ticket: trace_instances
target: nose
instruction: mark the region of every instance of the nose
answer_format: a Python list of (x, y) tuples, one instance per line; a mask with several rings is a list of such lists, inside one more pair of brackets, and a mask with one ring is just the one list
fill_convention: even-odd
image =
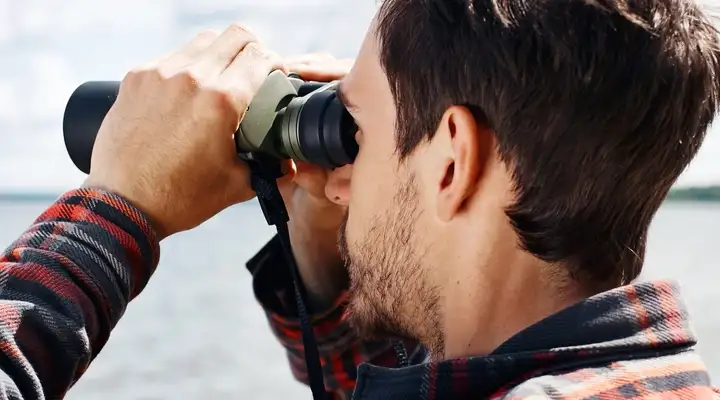
[(325, 189), (326, 197), (338, 205), (346, 206), (349, 204), (350, 190), (350, 182), (352, 170), (352, 165), (350, 164), (335, 169), (329, 173)]

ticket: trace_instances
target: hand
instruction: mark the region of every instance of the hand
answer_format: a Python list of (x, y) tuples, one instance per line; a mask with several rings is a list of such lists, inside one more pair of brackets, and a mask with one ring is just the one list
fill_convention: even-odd
[(250, 186), (249, 167), (237, 157), (233, 136), (251, 100), (269, 73), (282, 65), (282, 60), (259, 43), (256, 37), (242, 26), (233, 24), (221, 34), (211, 31), (203, 32), (178, 51), (139, 67), (128, 73), (121, 83), (118, 98), (102, 123), (93, 150), (90, 173), (84, 186), (102, 188), (122, 195), (147, 215), (160, 238), (195, 227), (230, 205), (251, 199), (255, 195)]
[[(347, 273), (340, 256), (337, 244), (338, 232), (346, 211), (345, 207), (333, 203), (325, 194), (329, 171), (312, 164), (295, 162), (291, 173), (278, 181), (290, 218), (288, 225), (291, 242), (300, 274), (315, 309), (329, 307), (339, 294), (347, 285)], [(288, 72), (296, 72), (302, 79), (326, 82), (343, 78), (351, 68), (353, 60), (337, 60), (326, 54), (311, 54), (284, 59)]]

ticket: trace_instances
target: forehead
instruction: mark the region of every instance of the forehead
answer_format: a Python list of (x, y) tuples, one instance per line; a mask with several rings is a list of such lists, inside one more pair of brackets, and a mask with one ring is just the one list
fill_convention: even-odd
[(368, 30), (362, 43), (358, 54), (351, 70), (343, 80), (343, 88), (351, 97), (362, 96), (369, 93), (379, 95), (383, 88), (383, 84), (389, 89), (385, 75), (380, 63), (379, 54), (379, 48), (373, 22)]

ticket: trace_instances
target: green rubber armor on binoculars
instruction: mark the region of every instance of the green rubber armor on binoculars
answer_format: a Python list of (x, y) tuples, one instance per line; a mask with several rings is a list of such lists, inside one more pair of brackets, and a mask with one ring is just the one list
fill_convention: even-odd
[(298, 93), (308, 83), (300, 79), (286, 76), (282, 71), (274, 71), (266, 79), (251, 102), (235, 135), (235, 141), (239, 153), (261, 152), (279, 158), (288, 158), (333, 167), (337, 167), (351, 162), (357, 152), (357, 145), (354, 140), (355, 125), (348, 113), (336, 97), (335, 92), (338, 82), (310, 84), (316, 89), (303, 96)]

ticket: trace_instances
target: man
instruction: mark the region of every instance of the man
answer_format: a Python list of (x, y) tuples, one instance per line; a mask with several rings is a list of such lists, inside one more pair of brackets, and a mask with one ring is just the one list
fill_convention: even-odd
[[(290, 207), (293, 246), (303, 280), (320, 312), (314, 317), (328, 391), (343, 398), (714, 398), (708, 375), (694, 348), (695, 342), (677, 286), (665, 281), (630, 284), (641, 272), (649, 223), (673, 183), (694, 156), (716, 111), (718, 91), (718, 42), (716, 31), (691, 2), (508, 2), (395, 0), (384, 2), (347, 77), (323, 60), (306, 63), (307, 77), (343, 78), (341, 93), (358, 126), (359, 155), (352, 165), (325, 174), (301, 163), (294, 184), (285, 182), (285, 198)], [(249, 262), (257, 297), (268, 313), (270, 325), (287, 350), (295, 378), (307, 383), (299, 325), (293, 303), (291, 282), (276, 238)], [(331, 251), (336, 230), (340, 232), (340, 253)], [(343, 258), (350, 276), (344, 275)]]
[[(711, 398), (715, 395), (687, 327), (687, 318), (675, 284), (660, 282), (627, 285), (641, 270), (646, 228), (670, 186), (693, 157), (716, 110), (719, 53), (716, 32), (692, 3), (653, 1), (640, 4), (560, 2), (530, 4), (397, 0), (384, 3), (342, 88), (344, 102), (357, 121), (360, 151), (354, 165), (327, 172), (301, 164), (282, 184), (291, 217), (292, 242), (304, 282), (312, 296), (328, 390), (339, 397), (370, 398)], [(61, 398), (102, 348), (129, 301), (140, 293), (158, 263), (160, 239), (196, 226), (229, 205), (252, 198), (246, 166), (235, 157), (231, 136), (258, 86), (273, 67), (296, 71), (311, 79), (339, 77), (338, 65), (325, 61), (284, 67), (246, 31), (234, 26), (221, 34), (205, 33), (174, 54), (159, 59), (128, 74), (98, 136), (86, 186), (61, 196), (4, 255), (0, 323), (6, 380), (2, 390), (7, 398)], [(250, 264), (257, 294), (300, 379), (305, 380), (294, 312), (287, 297), (288, 281), (274, 240)], [(334, 251), (332, 239), (339, 230), (341, 252)]]

